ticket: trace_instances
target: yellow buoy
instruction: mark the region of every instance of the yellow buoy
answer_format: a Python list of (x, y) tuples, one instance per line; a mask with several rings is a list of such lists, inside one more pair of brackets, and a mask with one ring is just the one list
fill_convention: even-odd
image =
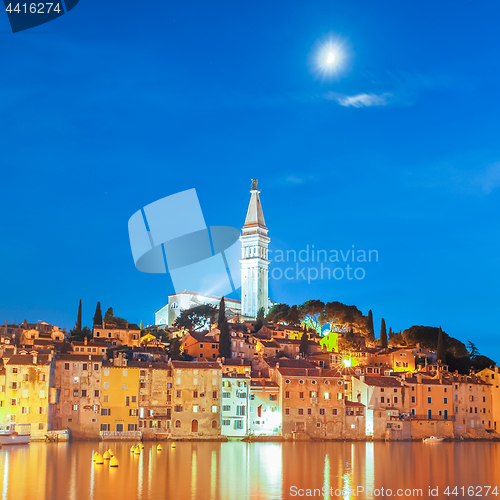
[(105, 451), (103, 456), (104, 460), (109, 460), (111, 458), (108, 451)]
[(114, 456), (112, 456), (110, 460), (110, 467), (118, 467), (119, 463), (118, 459)]
[(94, 452), (93, 457), (93, 461), (95, 462), (98, 455), (98, 453), (96, 452)]
[(134, 451), (134, 454), (139, 455), (141, 452), (140, 448), (137, 446)]
[(144, 444), (143, 443), (139, 443), (141, 444), (139, 445), (141, 450), (144, 449)]
[(135, 446), (131, 446), (130, 451), (132, 453), (134, 453), (135, 450)]
[(102, 455), (98, 454), (97, 455), (95, 462), (96, 465), (100, 465), (104, 464), (104, 460)]
[(108, 449), (108, 452), (110, 456), (111, 457), (115, 456), (114, 455), (112, 451), (110, 450), (112, 449)]
[(172, 443), (171, 447), (172, 449), (176, 447), (175, 443)]
[(162, 451), (162, 447), (161, 444), (158, 444), (157, 449), (157, 451)]

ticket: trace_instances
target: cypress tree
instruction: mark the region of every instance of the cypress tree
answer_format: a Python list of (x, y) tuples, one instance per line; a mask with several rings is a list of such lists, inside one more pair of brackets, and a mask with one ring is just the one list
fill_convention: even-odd
[(75, 330), (79, 332), (82, 330), (82, 302), (80, 298), (79, 305), (77, 319), (77, 320), (75, 324)]
[(258, 312), (256, 321), (254, 325), (254, 329), (256, 333), (257, 332), (262, 328), (264, 321), (264, 309), (265, 308), (261, 307)]
[(140, 323), (139, 327), (141, 331), (144, 329), (143, 326), (143, 320), (141, 320)]
[(381, 328), (380, 337), (381, 347), (386, 348), (388, 347), (388, 342), (386, 326), (384, 317), (383, 319), (382, 317), (381, 324)]
[(219, 305), (218, 328), (220, 332), (219, 341), (219, 357), (223, 357), (227, 359), (232, 357), (231, 342), (229, 328), (225, 314), (225, 306), (224, 297), (222, 297)]
[(93, 320), (93, 325), (102, 325), (103, 321), (102, 315), (100, 302), (97, 302), (96, 308)]
[(373, 321), (373, 317), (372, 310), (369, 310), (368, 317), (368, 331), (369, 329), (368, 335), (368, 339), (372, 342), (376, 341), (375, 340), (374, 326)]
[(439, 329), (438, 336), (437, 357), (438, 361), (440, 361), (445, 364), (446, 359), (446, 355), (444, 345), (443, 332), (441, 326)]
[(304, 331), (302, 335), (300, 344), (299, 351), (302, 356), (306, 356), (308, 353), (309, 342), (309, 338), (305, 328), (304, 327)]

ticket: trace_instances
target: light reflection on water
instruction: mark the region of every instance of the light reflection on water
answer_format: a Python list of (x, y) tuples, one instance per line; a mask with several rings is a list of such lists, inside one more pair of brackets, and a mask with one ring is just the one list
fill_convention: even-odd
[[(316, 490), (316, 498), (361, 499), (374, 498), (366, 493), (355, 496), (351, 493), (359, 486), (365, 487), (365, 492), (378, 488), (422, 488), (427, 499), (428, 486), (439, 487), (439, 498), (446, 498), (442, 493), (446, 486), (472, 486), (483, 485), (500, 486), (500, 443), (443, 443), (427, 445), (423, 443), (254, 443), (231, 442), (177, 443), (175, 450), (166, 443), (161, 452), (156, 451), (156, 443), (146, 443), (141, 455), (130, 454), (130, 442), (104, 443), (76, 442), (72, 444), (33, 443), (28, 446), (4, 446), (0, 451), (2, 500), (108, 500), (115, 497), (124, 500), (191, 500), (195, 499), (220, 500), (245, 500), (293, 498), (291, 488)], [(108, 463), (94, 466), (92, 455), (95, 450), (102, 454), (109, 447), (121, 463), (117, 469), (110, 468)], [(336, 490), (341, 494), (330, 496), (330, 492)]]

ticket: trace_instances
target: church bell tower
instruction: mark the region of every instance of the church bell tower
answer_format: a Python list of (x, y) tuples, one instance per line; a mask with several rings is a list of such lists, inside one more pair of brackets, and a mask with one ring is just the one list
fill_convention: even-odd
[(268, 269), (269, 265), (268, 254), (268, 247), (270, 239), (267, 235), (268, 231), (265, 222), (259, 195), (260, 191), (257, 188), (257, 178), (252, 180), (251, 196), (245, 222), (240, 239), (242, 247), (241, 274), (241, 313), (244, 318), (256, 318), (259, 310), (263, 308), (266, 315), (268, 311)]

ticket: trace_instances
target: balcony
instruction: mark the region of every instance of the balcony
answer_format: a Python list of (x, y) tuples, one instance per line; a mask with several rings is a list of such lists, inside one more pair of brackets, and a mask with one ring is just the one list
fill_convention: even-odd
[(455, 421), (455, 416), (453, 415), (449, 415), (445, 417), (444, 415), (432, 415), (430, 418), (429, 416), (424, 414), (420, 415), (416, 414), (417, 415), (409, 414), (405, 414), (403, 419), (414, 420), (421, 420), (442, 421)]

